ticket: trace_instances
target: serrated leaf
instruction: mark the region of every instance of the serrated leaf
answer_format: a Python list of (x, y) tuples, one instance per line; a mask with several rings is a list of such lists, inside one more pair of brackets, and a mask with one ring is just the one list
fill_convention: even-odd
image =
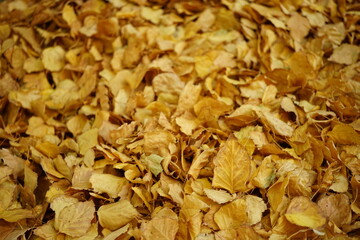
[(249, 179), (251, 167), (251, 161), (249, 156), (245, 148), (235, 139), (229, 139), (220, 149), (214, 160), (215, 166), (213, 184), (212, 184), (214, 188), (222, 188), (227, 190), (231, 193), (239, 192), (240, 191), (244, 191), (247, 189), (246, 184)]
[(91, 222), (94, 217), (95, 209), (94, 203), (91, 200), (86, 202), (81, 202), (75, 203), (66, 207), (62, 209), (59, 215), (59, 232), (64, 233), (70, 236), (74, 237), (78, 237), (84, 235), (89, 229), (91, 225)]

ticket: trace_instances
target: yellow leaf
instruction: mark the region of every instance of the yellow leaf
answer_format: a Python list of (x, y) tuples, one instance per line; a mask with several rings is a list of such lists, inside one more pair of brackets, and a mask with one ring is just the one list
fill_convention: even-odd
[(151, 240), (155, 239), (162, 240), (170, 240), (175, 239), (175, 237), (179, 227), (177, 214), (175, 213), (170, 209), (165, 207), (158, 212), (152, 218), (148, 223), (142, 224), (141, 229), (142, 227), (142, 236), (143, 236), (145, 240)]
[(214, 61), (217, 56), (217, 52), (213, 51), (204, 55), (195, 57), (195, 69), (200, 78), (204, 78), (214, 70)]
[(93, 173), (93, 169), (85, 167), (86, 166), (76, 166), (72, 177), (72, 188), (77, 189), (87, 189), (91, 188), (90, 177), (91, 177)]
[(200, 154), (196, 155), (192, 162), (192, 163), (188, 172), (188, 175), (194, 178), (195, 179), (197, 179), (199, 175), (202, 168), (209, 162), (210, 158), (214, 153), (214, 150), (212, 149), (207, 149), (203, 151)]
[(167, 93), (176, 94), (180, 95), (185, 85), (181, 80), (177, 74), (173, 73), (161, 73), (156, 76), (152, 81), (153, 86), (155, 93), (159, 94), (160, 93)]
[(120, 201), (113, 203), (105, 205), (102, 205), (99, 209), (97, 213), (99, 220), (100, 225), (105, 228), (112, 230), (115, 230), (121, 227), (122, 227), (139, 215), (137, 211), (133, 206), (128, 200), (120, 200)]
[(294, 129), (276, 116), (275, 114), (265, 111), (258, 111), (259, 116), (275, 133), (286, 137), (291, 137), (294, 131)]
[(36, 117), (34, 116), (29, 119), (29, 125), (27, 130), (26, 133), (32, 136), (41, 137), (42, 137), (46, 135), (54, 135), (54, 133), (55, 131), (53, 127), (45, 125), (44, 121), (39, 117)]
[(2, 159), (3, 163), (12, 169), (12, 173), (16, 178), (19, 176), (23, 175), (25, 161), (21, 158), (13, 154), (7, 149), (0, 149), (0, 159)]
[(73, 8), (70, 4), (66, 4), (63, 9), (62, 14), (63, 19), (66, 21), (69, 26), (70, 26), (77, 21), (78, 21), (76, 14)]
[(267, 206), (262, 198), (257, 197), (252, 195), (247, 195), (245, 196), (246, 206), (246, 213), (247, 211), (248, 222), (252, 225), (256, 224), (260, 222), (262, 218), (262, 214), (267, 208)]
[(38, 174), (31, 169), (30, 167), (25, 164), (24, 169), (24, 181), (25, 187), (29, 189), (32, 193), (35, 190), (38, 185)]
[(191, 111), (193, 108), (196, 102), (197, 102), (201, 92), (201, 86), (199, 85), (194, 85), (193, 81), (189, 81), (185, 86), (183, 90), (180, 95), (176, 111), (173, 116), (179, 116), (185, 112), (188, 111), (192, 112)]
[(143, 6), (142, 8), (141, 6), (141, 11), (140, 13), (143, 18), (155, 24), (159, 24), (160, 21), (163, 13), (163, 9), (155, 9)]
[(75, 136), (76, 136), (81, 133), (85, 130), (89, 130), (86, 128), (90, 128), (89, 120), (83, 115), (76, 115), (68, 120), (66, 124), (67, 127), (70, 132)]
[(41, 58), (44, 66), (45, 68), (46, 69), (50, 71), (59, 71), (64, 67), (65, 63), (65, 53), (64, 49), (60, 46), (57, 46), (53, 47), (47, 48), (43, 50)]
[(119, 230), (114, 231), (111, 233), (105, 236), (104, 240), (114, 240), (118, 239), (118, 237), (125, 233), (127, 233), (129, 228), (129, 224), (128, 224), (123, 227), (118, 229)]
[(348, 187), (349, 183), (347, 177), (340, 173), (334, 173), (334, 178), (333, 182), (329, 188), (335, 192), (340, 193), (344, 193), (348, 191)]
[(216, 223), (219, 227), (221, 229), (227, 229), (236, 228), (248, 222), (248, 218), (246, 212), (246, 203), (244, 199), (238, 199), (228, 204), (227, 204), (219, 209), (214, 215), (214, 219)]
[(226, 203), (234, 199), (235, 196), (233, 195), (231, 195), (227, 192), (223, 190), (217, 190), (205, 188), (204, 191), (207, 197), (211, 199), (212, 200), (217, 203), (222, 204)]
[(275, 173), (275, 169), (274, 165), (271, 160), (271, 158), (269, 155), (262, 160), (261, 164), (257, 169), (255, 175), (256, 176), (252, 179), (252, 183), (257, 187), (262, 188), (264, 189), (269, 187), (271, 183), (274, 179), (276, 175)]
[(128, 180), (125, 178), (116, 176), (109, 174), (94, 173), (90, 178), (90, 182), (95, 192), (102, 193), (107, 193), (110, 197), (115, 198), (121, 195), (122, 191), (127, 191), (128, 184)]
[(231, 110), (232, 106), (228, 105), (221, 101), (216, 100), (210, 97), (203, 97), (196, 103), (194, 107), (194, 111), (197, 116), (200, 120), (207, 121), (217, 121), (219, 117), (220, 116)]
[(346, 44), (342, 44), (342, 45), (335, 49), (333, 53), (328, 60), (334, 62), (348, 65), (356, 63), (357, 60), (360, 53), (360, 47), (356, 45)]
[(360, 134), (356, 132), (352, 126), (345, 124), (336, 124), (333, 129), (329, 132), (327, 134), (335, 143), (342, 144), (360, 144)]
[(51, 158), (55, 158), (59, 153), (59, 150), (57, 145), (46, 141), (44, 142), (38, 142), (35, 147), (36, 149), (46, 156)]
[(58, 221), (58, 227), (59, 231), (73, 237), (78, 237), (83, 235), (90, 229), (92, 219), (94, 218), (95, 208), (93, 201), (88, 201), (86, 202), (78, 202), (65, 207), (60, 211)]
[(0, 184), (0, 188), (2, 193), (0, 196), (0, 213), (2, 209), (3, 210), (7, 209), (12, 203), (13, 202), (15, 197), (16, 197), (16, 191), (17, 185), (10, 181), (5, 181), (1, 183)]
[(300, 196), (292, 199), (289, 205), (285, 214), (286, 219), (290, 222), (297, 225), (311, 228), (315, 229), (321, 227), (326, 223), (326, 219), (321, 213), (319, 206), (306, 197)]
[(42, 212), (43, 211), (43, 207), (40, 205), (39, 205), (32, 209), (24, 209), (18, 208), (1, 211), (0, 209), (0, 219), (2, 219), (8, 222), (17, 222), (23, 219), (30, 218), (35, 218), (39, 216)]
[(215, 167), (214, 172), (214, 176), (212, 185), (215, 188), (219, 187), (227, 190), (231, 193), (233, 193), (241, 191), (245, 191), (247, 188), (246, 184), (249, 179), (251, 170), (251, 161), (246, 150), (237, 140), (233, 139), (228, 139), (225, 143), (220, 149), (214, 160)]
[(54, 221), (55, 220), (51, 220), (46, 223), (38, 227), (34, 230), (34, 234), (37, 236), (41, 237), (44, 239), (56, 239), (56, 237), (58, 233), (54, 227), (53, 225)]
[(197, 120), (191, 113), (186, 111), (185, 113), (178, 117), (175, 120), (177, 124), (180, 128), (181, 132), (189, 136), (191, 135), (193, 131), (199, 124)]
[(311, 27), (309, 21), (304, 17), (297, 13), (293, 14), (292, 15), (288, 21), (287, 24), (290, 30), (290, 34), (293, 39), (298, 42), (301, 42), (308, 33)]
[(98, 144), (98, 129), (96, 128), (92, 128), (94, 129), (91, 129), (78, 136), (77, 141), (79, 145), (79, 150), (80, 154), (85, 155), (86, 151), (90, 149)]

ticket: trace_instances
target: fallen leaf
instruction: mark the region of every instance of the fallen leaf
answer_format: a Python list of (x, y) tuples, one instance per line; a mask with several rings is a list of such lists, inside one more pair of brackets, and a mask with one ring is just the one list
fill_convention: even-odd
[(64, 49), (60, 46), (55, 46), (57, 47), (50, 47), (43, 50), (41, 58), (42, 60), (42, 62), (45, 68), (46, 69), (50, 71), (61, 71), (65, 64), (65, 53)]
[(222, 188), (227, 190), (231, 193), (245, 191), (247, 188), (246, 184), (249, 179), (251, 167), (250, 162), (251, 161), (246, 150), (237, 140), (233, 139), (228, 139), (225, 143), (220, 149), (214, 160), (215, 165), (213, 182), (212, 184), (214, 188)]
[(321, 210), (318, 205), (310, 200), (309, 198), (301, 196), (302, 197), (296, 197), (292, 199), (286, 211), (285, 216), (288, 221), (299, 226), (309, 227), (314, 229), (322, 227), (326, 222), (326, 218), (322, 215)]
[(175, 237), (179, 227), (178, 224), (178, 216), (171, 209), (167, 208), (162, 208), (161, 210), (156, 213), (156, 214), (149, 222), (142, 224), (143, 234), (144, 239), (164, 239), (162, 240), (169, 239), (175, 239)]
[(341, 227), (346, 224), (350, 224), (352, 217), (351, 210), (349, 204), (349, 198), (347, 195), (343, 194), (332, 194), (321, 199), (317, 202), (323, 214), (331, 221), (339, 227)]
[(60, 211), (58, 219), (58, 227), (59, 231), (73, 237), (77, 237), (82, 236), (88, 231), (91, 225), (91, 221), (94, 217), (95, 209), (94, 204), (91, 200), (86, 202), (78, 202), (65, 207)]
[(341, 64), (345, 64), (347, 65), (354, 64), (358, 59), (358, 57), (360, 53), (360, 47), (355, 45), (347, 44), (343, 44), (337, 48), (335, 48), (333, 53), (328, 60), (334, 62)]
[(139, 215), (137, 211), (133, 206), (128, 200), (121, 200), (114, 203), (108, 204), (101, 206), (97, 212), (97, 213), (99, 220), (100, 225), (105, 228), (112, 230), (115, 230), (120, 228), (124, 226)]
[(214, 215), (214, 219), (216, 223), (219, 227), (221, 229), (235, 229), (240, 226), (244, 224), (248, 223), (248, 218), (246, 212), (246, 201), (242, 199), (236, 199), (236, 200), (221, 207)]

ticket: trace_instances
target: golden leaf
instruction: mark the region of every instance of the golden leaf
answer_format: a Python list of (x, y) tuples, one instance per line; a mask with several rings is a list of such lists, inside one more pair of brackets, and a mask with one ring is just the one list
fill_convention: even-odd
[(262, 218), (262, 214), (267, 208), (267, 206), (262, 198), (257, 197), (252, 195), (247, 195), (245, 196), (246, 206), (246, 213), (247, 211), (248, 222), (252, 225), (256, 224), (260, 222)]
[(342, 124), (336, 124), (333, 129), (329, 132), (327, 134), (335, 143), (342, 144), (360, 144), (360, 134), (355, 131), (350, 125)]
[(225, 143), (220, 149), (214, 160), (215, 165), (213, 182), (212, 184), (214, 188), (222, 188), (227, 190), (231, 193), (242, 191), (246, 191), (247, 187), (246, 185), (249, 179), (251, 170), (251, 161), (245, 148), (236, 140), (229, 138)]
[(59, 71), (64, 67), (65, 63), (65, 53), (64, 49), (61, 46), (57, 46), (55, 47), (45, 48), (47, 49), (43, 50), (41, 58), (44, 66), (45, 68), (46, 69), (50, 71)]
[(84, 235), (89, 229), (91, 225), (91, 221), (94, 217), (95, 209), (93, 201), (87, 201), (85, 202), (78, 202), (65, 207), (60, 211), (58, 218), (58, 227), (59, 231), (73, 237), (78, 237)]
[(214, 215), (214, 219), (216, 223), (219, 227), (221, 229), (228, 229), (240, 227), (242, 225), (248, 223), (248, 218), (246, 212), (246, 201), (243, 199), (236, 199), (236, 200), (232, 202), (227, 204), (219, 209)]
[(178, 76), (174, 73), (161, 73), (156, 76), (152, 81), (154, 90), (157, 94), (165, 92), (165, 93), (169, 93), (176, 94), (180, 95), (185, 85)]
[(301, 196), (292, 199), (289, 205), (285, 214), (286, 219), (290, 222), (297, 225), (311, 228), (315, 229), (323, 226), (326, 222), (326, 218), (322, 214), (320, 209), (318, 205), (310, 200), (309, 198)]
[(98, 144), (98, 129), (96, 128), (92, 128), (94, 129), (91, 129), (78, 136), (77, 141), (79, 146), (79, 150), (80, 154), (85, 155), (86, 152), (90, 149)]
[(197, 179), (199, 175), (202, 168), (208, 163), (210, 159), (208, 158), (214, 154), (214, 150), (208, 149), (201, 152), (201, 153), (194, 158), (188, 171), (188, 175), (194, 178), (195, 179)]
[(157, 212), (155, 216), (153, 216), (151, 220), (147, 223), (142, 224), (142, 230), (143, 228), (142, 236), (147, 240), (157, 239), (162, 240), (168, 240), (175, 239), (175, 237), (179, 227), (178, 222), (178, 216), (171, 209), (167, 208), (162, 208), (161, 210)]
[(92, 174), (89, 180), (95, 192), (102, 193), (107, 193), (110, 197), (115, 198), (121, 195), (122, 191), (127, 191), (128, 183), (128, 182), (125, 178), (116, 176), (109, 174), (93, 173), (95, 174)]
[(32, 209), (12, 208), (13, 209), (4, 210), (0, 210), (0, 218), (8, 222), (17, 222), (24, 219), (31, 218), (35, 218), (39, 216), (43, 211), (43, 207), (41, 205), (37, 205)]
[(204, 191), (207, 197), (217, 203), (222, 204), (226, 203), (234, 199), (234, 196), (229, 194), (229, 193), (223, 190), (217, 190), (205, 188)]
[(97, 213), (99, 220), (100, 225), (105, 228), (112, 230), (116, 230), (130, 222), (133, 219), (139, 215), (137, 211), (133, 206), (128, 200), (121, 200), (114, 203), (108, 204), (101, 206), (97, 212)]

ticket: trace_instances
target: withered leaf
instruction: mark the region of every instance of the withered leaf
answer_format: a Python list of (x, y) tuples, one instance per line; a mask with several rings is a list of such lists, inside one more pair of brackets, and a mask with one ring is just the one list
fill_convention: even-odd
[(163, 208), (158, 212), (156, 214), (149, 222), (142, 225), (144, 239), (149, 239), (147, 240), (156, 239), (175, 239), (175, 236), (178, 230), (178, 216), (171, 209), (167, 208)]
[(122, 191), (127, 191), (127, 188), (128, 182), (125, 178), (116, 176), (109, 174), (93, 173), (95, 174), (92, 174), (89, 180), (95, 192), (102, 193), (107, 193), (110, 197), (115, 198), (121, 195)]
[(347, 44), (343, 44), (337, 48), (335, 48), (333, 54), (330, 56), (329, 61), (332, 61), (337, 63), (344, 64), (348, 65), (353, 64), (357, 61), (360, 53), (360, 47), (355, 45)]
[(128, 200), (120, 200), (119, 202), (113, 203), (101, 206), (97, 212), (97, 214), (99, 218), (99, 223), (100, 223), (102, 227), (112, 230), (115, 230), (125, 225), (133, 219), (138, 216), (139, 213), (137, 211), (133, 206)]
[(91, 200), (86, 202), (80, 202), (72, 204), (62, 209), (60, 213), (58, 219), (58, 227), (59, 231), (73, 237), (78, 237), (84, 235), (89, 229), (91, 225), (91, 221), (94, 217), (95, 209), (94, 204)]
[(214, 219), (220, 229), (229, 229), (233, 228), (234, 229), (248, 222), (248, 218), (246, 212), (246, 203), (244, 199), (237, 199), (232, 202), (227, 204), (219, 209), (214, 215)]
[(318, 204), (324, 215), (329, 218), (329, 220), (335, 223), (338, 227), (342, 227), (345, 224), (349, 224), (351, 221), (351, 211), (349, 203), (349, 199), (347, 195), (343, 194), (334, 194), (321, 198), (318, 202)]
[(217, 154), (214, 159), (215, 168), (214, 171), (214, 176), (212, 185), (216, 188), (222, 188), (227, 190), (231, 193), (248, 190), (246, 185), (248, 181), (250, 176), (251, 166), (251, 161), (249, 156), (246, 150), (236, 139), (230, 138), (224, 144), (219, 150)]
[(301, 197), (296, 197), (292, 199), (286, 211), (285, 216), (287, 220), (299, 226), (303, 226), (308, 227), (315, 229), (323, 226), (326, 222), (326, 218), (322, 214), (320, 209), (318, 205), (310, 200), (310, 199), (306, 197), (300, 196)]
[(57, 47), (51, 47), (43, 50), (41, 58), (42, 60), (42, 62), (45, 68), (46, 69), (50, 71), (59, 71), (64, 67), (65, 63), (65, 53), (64, 49), (60, 46), (55, 46)]

